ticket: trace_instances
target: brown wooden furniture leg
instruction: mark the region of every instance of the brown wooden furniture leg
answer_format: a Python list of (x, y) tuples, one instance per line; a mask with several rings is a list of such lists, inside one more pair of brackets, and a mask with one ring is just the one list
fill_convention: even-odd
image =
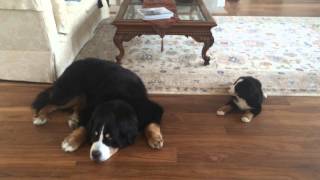
[[(190, 17), (190, 18), (182, 21), (178, 21), (174, 23), (160, 23), (158, 28), (158, 23), (152, 23), (145, 21), (141, 20), (141, 17), (135, 16), (136, 12), (131, 11), (137, 7), (134, 6), (143, 6), (143, 0), (134, 1), (130, 0), (122, 0), (122, 2), (118, 13), (112, 24), (117, 28), (116, 33), (114, 38), (114, 42), (119, 49), (120, 53), (116, 58), (119, 64), (124, 55), (124, 50), (122, 45), (123, 41), (129, 41), (135, 36), (140, 34), (145, 35), (160, 35), (161, 37), (165, 35), (184, 35), (193, 37), (196, 41), (204, 44), (202, 51), (202, 57), (204, 60), (204, 65), (209, 65), (210, 58), (207, 54), (208, 49), (213, 45), (214, 41), (211, 30), (213, 27), (217, 26), (216, 22), (208, 11), (203, 1), (204, 0), (192, 0), (192, 3), (175, 3), (178, 9), (181, 8), (185, 8), (190, 9), (190, 13), (196, 14), (197, 18)], [(186, 14), (178, 11), (177, 14), (178, 16)], [(152, 1), (157, 2), (156, 0)]]
[(124, 52), (123, 42), (127, 42), (134, 38), (137, 34), (125, 32), (126, 33), (122, 33), (116, 32), (116, 33), (113, 40), (114, 42), (114, 43), (119, 50), (120, 52), (118, 56), (116, 56), (116, 60), (118, 64), (121, 64), (121, 61), (124, 55), (125, 51)]
[(119, 50), (120, 52), (118, 56), (116, 56), (116, 60), (118, 64), (121, 64), (121, 59), (122, 59), (124, 55), (124, 50), (122, 42), (123, 44), (123, 42), (121, 34), (116, 33), (114, 37), (114, 43)]
[(205, 60), (204, 65), (209, 65), (210, 58), (211, 57), (207, 56), (207, 52), (209, 48), (213, 45), (214, 41), (214, 40), (213, 36), (209, 36), (207, 40), (204, 42), (204, 46), (202, 50), (202, 56), (204, 60)]
[(211, 32), (209, 32), (209, 33), (201, 35), (198, 35), (192, 36), (193, 39), (198, 42), (203, 42), (204, 44), (202, 51), (202, 57), (204, 60), (204, 65), (209, 65), (210, 61), (210, 57), (208, 55), (207, 57), (207, 52), (209, 48), (213, 45), (214, 41), (214, 37), (213, 37)]

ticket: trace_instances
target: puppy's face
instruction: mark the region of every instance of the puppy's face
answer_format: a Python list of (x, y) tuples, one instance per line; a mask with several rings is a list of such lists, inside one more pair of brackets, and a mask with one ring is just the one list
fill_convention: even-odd
[(252, 77), (241, 77), (229, 88), (228, 92), (230, 95), (239, 97), (247, 100), (252, 98), (256, 96), (262, 95), (261, 83), (256, 79)]
[(133, 110), (130, 105), (122, 102), (116, 101), (112, 101), (98, 106), (94, 112), (90, 123), (92, 124), (90, 128), (90, 140), (92, 144), (90, 151), (90, 158), (96, 162), (100, 162), (104, 161), (108, 159), (120, 149), (134, 143), (135, 138), (138, 133), (138, 124), (137, 119)]
[(239, 78), (238, 80), (233, 83), (235, 84), (233, 84), (229, 87), (228, 92), (230, 95), (234, 96), (238, 95), (236, 93), (236, 87), (240, 88), (239, 87), (239, 85), (243, 80), (243, 78)]

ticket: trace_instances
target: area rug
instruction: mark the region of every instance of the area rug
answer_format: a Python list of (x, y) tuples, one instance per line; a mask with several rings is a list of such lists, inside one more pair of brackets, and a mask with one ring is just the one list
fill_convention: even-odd
[[(210, 66), (203, 66), (203, 60), (201, 56), (202, 44), (196, 42), (192, 39), (181, 36), (165, 36), (164, 41), (164, 52), (160, 50), (161, 41), (159, 36), (140, 36), (125, 44), (125, 55), (122, 61), (123, 66), (132, 70), (142, 77), (150, 93), (163, 94), (225, 94), (228, 86), (240, 76), (254, 76), (262, 82), (264, 90), (270, 95), (304, 95), (311, 96), (320, 95), (320, 17), (240, 17), (220, 16), (215, 18), (218, 25), (212, 32), (216, 41), (208, 53), (211, 58)], [(108, 19), (100, 25), (94, 38), (83, 48), (78, 58), (91, 57), (97, 57), (110, 60), (114, 60), (118, 52), (112, 40), (115, 29), (110, 23), (113, 19)]]

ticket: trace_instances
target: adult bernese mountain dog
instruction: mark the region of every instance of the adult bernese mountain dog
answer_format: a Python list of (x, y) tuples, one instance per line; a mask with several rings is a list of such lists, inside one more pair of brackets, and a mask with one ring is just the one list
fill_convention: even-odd
[(162, 107), (148, 98), (146, 89), (141, 79), (134, 73), (126, 69), (115, 63), (93, 58), (87, 58), (89, 59), (79, 60), (71, 64), (58, 79), (54, 82), (52, 86), (40, 93), (36, 98), (32, 105), (34, 112), (34, 117), (33, 121), (34, 125), (42, 125), (47, 122), (49, 114), (55, 111), (69, 108), (73, 108), (73, 113), (68, 121), (69, 126), (73, 129), (72, 133), (66, 137), (62, 143), (62, 149), (66, 152), (72, 152), (78, 149), (88, 139), (92, 144), (90, 154), (91, 159), (98, 162), (105, 161), (121, 148), (123, 148), (134, 143), (135, 139), (139, 132), (144, 131), (148, 144), (155, 149), (161, 149), (163, 146), (163, 137), (160, 130), (160, 122), (162, 117), (163, 111)]

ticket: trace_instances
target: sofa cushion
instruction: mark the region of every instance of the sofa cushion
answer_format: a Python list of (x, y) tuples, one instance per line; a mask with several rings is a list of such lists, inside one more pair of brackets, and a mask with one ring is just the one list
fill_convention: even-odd
[(56, 24), (58, 32), (64, 34), (65, 34), (69, 33), (70, 29), (70, 23), (66, 8), (66, 5), (64, 0), (51, 0), (54, 14)]
[(60, 75), (62, 74), (66, 67), (68, 67), (77, 55), (86, 42), (92, 38), (95, 30), (100, 21), (105, 18), (109, 17), (109, 9), (106, 5), (102, 8), (98, 8), (96, 0), (83, 0), (79, 3), (66, 3), (67, 7), (67, 11), (70, 21), (71, 26), (70, 27), (70, 33), (66, 34), (60, 34), (58, 39), (59, 43), (59, 49), (60, 51), (55, 54), (56, 60), (57, 74)]
[(0, 3), (0, 9), (9, 10), (28, 10), (43, 11), (45, 6), (47, 5), (44, 1), (40, 0), (1, 0)]
[(83, 23), (87, 23), (85, 22), (87, 18), (88, 17), (98, 9), (97, 4), (97, 0), (83, 0), (79, 2), (72, 1), (74, 2), (67, 2), (66, 5), (66, 11), (68, 15), (70, 24), (70, 32), (72, 33), (77, 30), (77, 28)]

